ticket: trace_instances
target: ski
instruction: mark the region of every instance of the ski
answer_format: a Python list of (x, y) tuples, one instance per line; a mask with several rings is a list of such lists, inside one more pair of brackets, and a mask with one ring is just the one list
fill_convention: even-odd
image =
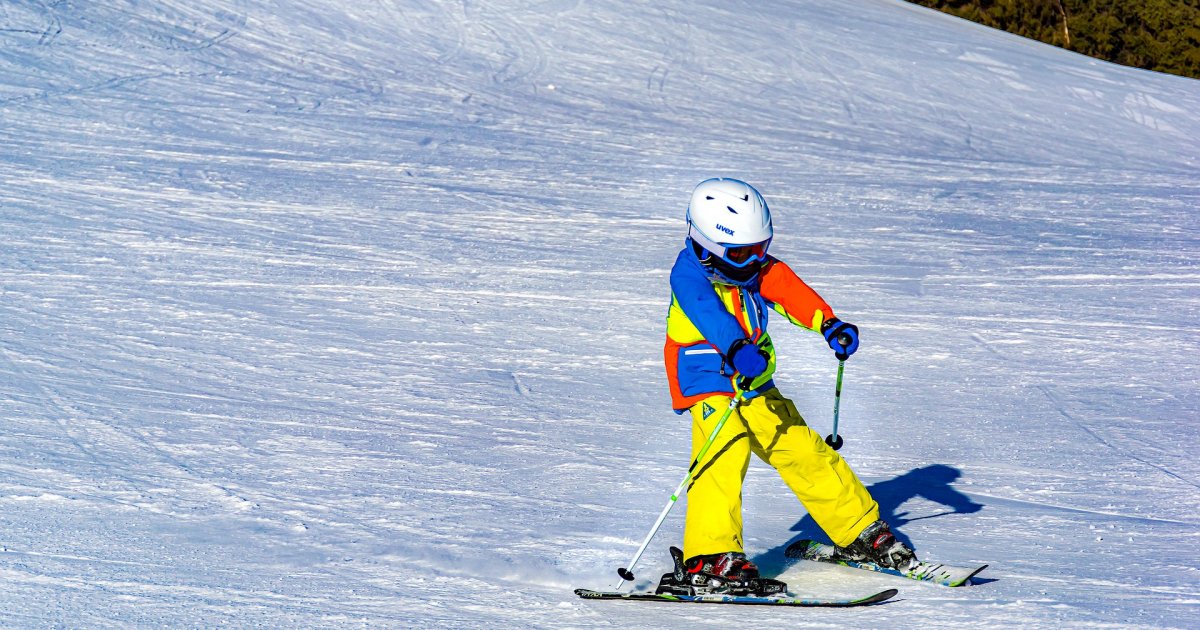
[(791, 606), (804, 607), (852, 607), (876, 604), (890, 599), (899, 592), (895, 589), (889, 589), (860, 599), (805, 599), (787, 596), (770, 596), (766, 597), (717, 594), (684, 595), (665, 593), (659, 594), (645, 592), (598, 591), (580, 588), (574, 590), (575, 594), (584, 599), (597, 599), (664, 602), (673, 603), (694, 603)]
[(805, 539), (789, 545), (784, 554), (790, 558), (797, 558), (829, 563), (893, 575), (919, 581), (955, 587), (964, 585), (973, 577), (986, 568), (987, 564), (971, 567), (960, 567), (920, 561), (905, 571), (884, 567), (868, 561), (854, 561), (839, 556), (836, 547)]

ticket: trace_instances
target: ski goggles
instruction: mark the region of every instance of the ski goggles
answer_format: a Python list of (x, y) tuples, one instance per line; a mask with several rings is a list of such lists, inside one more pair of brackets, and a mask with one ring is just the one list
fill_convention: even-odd
[(769, 245), (769, 240), (759, 243), (746, 245), (727, 247), (724, 258), (733, 265), (741, 267), (756, 262), (765, 261), (767, 249)]
[(743, 268), (749, 265), (765, 261), (771, 239), (757, 243), (742, 245), (726, 245), (714, 242), (706, 237), (693, 226), (689, 235), (692, 239), (702, 247), (721, 258), (731, 265), (737, 268)]

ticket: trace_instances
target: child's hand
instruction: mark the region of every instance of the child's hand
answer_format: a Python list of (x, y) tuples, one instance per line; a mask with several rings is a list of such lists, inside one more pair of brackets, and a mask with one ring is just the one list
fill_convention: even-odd
[(747, 339), (742, 339), (734, 342), (730, 349), (729, 358), (735, 370), (745, 377), (753, 379), (764, 373), (768, 366), (769, 355)]
[(821, 331), (831, 348), (835, 351), (835, 355), (838, 359), (843, 361), (856, 352), (859, 346), (858, 328), (854, 325), (835, 318), (831, 318), (822, 324)]

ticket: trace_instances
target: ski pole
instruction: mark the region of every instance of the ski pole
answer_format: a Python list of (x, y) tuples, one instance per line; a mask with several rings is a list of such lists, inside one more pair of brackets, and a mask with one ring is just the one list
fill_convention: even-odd
[(838, 434), (838, 425), (840, 401), (845, 360), (840, 360), (837, 375), (835, 391), (835, 401), (833, 415), (833, 424), (832, 433), (825, 438), (825, 443), (836, 451), (842, 447), (844, 440)]
[[(845, 358), (839, 358), (839, 365), (837, 375), (835, 391), (835, 400), (833, 416), (833, 424), (832, 433), (824, 439), (826, 444), (836, 451), (840, 449), (844, 443), (843, 439), (838, 434), (838, 428), (840, 401), (842, 387)], [(852, 341), (850, 337), (844, 333), (838, 337), (838, 343), (844, 348), (848, 347)]]
[(614, 590), (619, 590), (626, 581), (633, 581), (635, 577), (632, 570), (665, 520), (678, 498), (694, 475), (696, 467), (702, 460), (733, 411), (743, 399), (744, 391), (739, 391), (731, 401), (724, 414), (711, 432), (707, 440), (691, 464), (685, 476), (670, 497), (655, 523), (630, 562), (628, 568), (622, 567), (617, 570), (621, 580), (616, 586)]

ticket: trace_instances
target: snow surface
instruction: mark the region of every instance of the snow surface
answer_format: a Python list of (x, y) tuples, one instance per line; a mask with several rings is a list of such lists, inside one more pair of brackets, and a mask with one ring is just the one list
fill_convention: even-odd
[[(184, 0), (8, 1), (0, 8), (0, 625), (7, 627), (211, 626), (580, 627), (987, 626), (1200, 627), (1200, 218), (1200, 82), (1113, 66), (892, 0), (776, 2)], [(782, 558), (788, 541), (817, 533), (787, 489), (761, 461), (752, 464), (746, 487), (747, 551), (804, 596), (832, 597), (901, 588), (899, 600), (864, 610), (795, 610), (670, 606), (577, 600), (572, 587), (612, 587), (687, 466), (687, 423), (670, 411), (661, 362), (668, 270), (683, 239), (686, 196), (696, 181), (715, 175), (739, 176), (761, 188), (774, 209), (774, 249), (863, 332), (863, 350), (848, 363), (840, 418), (847, 457), (921, 556), (950, 563), (991, 563), (980, 584), (956, 590)], [(782, 388), (820, 432), (830, 430), (835, 361), (818, 337), (775, 321)], [(681, 540), (680, 505), (636, 569), (643, 587), (669, 566), (666, 547)]]

